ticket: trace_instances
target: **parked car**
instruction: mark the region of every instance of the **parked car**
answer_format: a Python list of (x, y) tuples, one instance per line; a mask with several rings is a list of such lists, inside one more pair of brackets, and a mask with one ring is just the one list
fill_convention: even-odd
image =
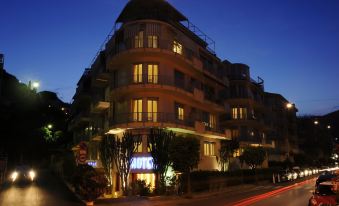
[(322, 182), (316, 187), (315, 191), (309, 201), (309, 206), (316, 206), (329, 205), (333, 205), (333, 206), (337, 205), (336, 200), (336, 194), (333, 190), (333, 184), (330, 182)]
[(35, 181), (36, 179), (36, 172), (30, 167), (25, 165), (21, 165), (16, 167), (15, 168), (10, 175), (10, 181), (13, 183), (30, 183)]
[(278, 173), (279, 177), (281, 182), (289, 181), (293, 180), (293, 173), (291, 171), (287, 170), (280, 170)]
[(317, 178), (316, 182), (316, 186), (323, 182), (329, 181), (337, 177), (337, 175), (330, 172), (324, 172)]

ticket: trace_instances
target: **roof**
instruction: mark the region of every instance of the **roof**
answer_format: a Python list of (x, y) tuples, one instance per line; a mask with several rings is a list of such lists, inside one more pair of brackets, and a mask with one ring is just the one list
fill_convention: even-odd
[(115, 23), (124, 23), (130, 21), (145, 19), (152, 19), (166, 21), (173, 21), (177, 22), (189, 20), (187, 18), (172, 6), (165, 0), (130, 0), (125, 7), (117, 19)]

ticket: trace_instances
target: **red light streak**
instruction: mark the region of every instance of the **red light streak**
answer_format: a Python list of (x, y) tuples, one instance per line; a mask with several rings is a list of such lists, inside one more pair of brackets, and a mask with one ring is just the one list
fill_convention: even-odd
[(247, 206), (259, 201), (272, 197), (286, 191), (290, 190), (294, 188), (305, 184), (315, 179), (310, 179), (312, 180), (306, 180), (302, 182), (296, 183), (292, 185), (277, 189), (269, 192), (251, 197), (247, 198), (231, 204), (227, 204), (226, 206), (228, 205), (237, 206)]

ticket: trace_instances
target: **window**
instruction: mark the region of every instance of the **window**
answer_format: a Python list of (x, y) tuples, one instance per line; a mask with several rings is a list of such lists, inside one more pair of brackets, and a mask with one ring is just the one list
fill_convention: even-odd
[(232, 108), (232, 118), (234, 119), (238, 119), (238, 115), (237, 108)]
[(153, 35), (149, 35), (148, 38), (148, 48), (158, 48), (158, 36)]
[(209, 126), (210, 128), (214, 128), (215, 130), (216, 126), (216, 116), (212, 114), (210, 114), (209, 117)]
[(247, 108), (239, 108), (239, 119), (247, 119)]
[(148, 67), (148, 83), (150, 83), (157, 84), (158, 82), (158, 65), (154, 64), (155, 65), (149, 64)]
[(137, 99), (133, 100), (133, 109), (132, 107), (133, 113), (133, 121), (142, 121), (142, 99)]
[(234, 138), (235, 138), (239, 137), (239, 130), (237, 129), (232, 129), (231, 132), (231, 137)]
[(133, 67), (133, 82), (136, 83), (142, 83), (142, 64), (135, 64)]
[(247, 108), (232, 108), (232, 119), (247, 119)]
[(215, 142), (204, 142), (204, 155), (207, 156), (214, 156), (215, 154)]
[(136, 150), (137, 153), (141, 153), (142, 151), (142, 142), (138, 143), (136, 142), (134, 143)]
[(137, 35), (135, 37), (135, 48), (143, 48), (143, 44), (144, 46), (143, 41), (144, 31), (139, 31)]
[(174, 52), (181, 55), (183, 51), (182, 45), (178, 42), (174, 40), (173, 43), (173, 52)]
[(180, 120), (184, 120), (184, 109), (183, 105), (177, 104), (176, 105), (176, 109), (177, 119)]
[(157, 118), (158, 106), (158, 100), (153, 99), (149, 99), (148, 101), (147, 99), (147, 112), (148, 110), (147, 116), (147, 120), (153, 122), (157, 122)]

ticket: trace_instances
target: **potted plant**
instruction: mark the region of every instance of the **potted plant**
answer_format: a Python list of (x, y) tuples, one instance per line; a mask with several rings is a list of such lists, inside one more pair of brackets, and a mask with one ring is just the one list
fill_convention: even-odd
[(94, 205), (94, 200), (95, 200), (102, 195), (103, 195), (107, 184), (107, 180), (106, 179), (103, 175), (99, 175), (95, 170), (94, 168), (88, 165), (84, 164), (85, 165), (78, 165), (73, 176), (73, 183), (75, 190), (76, 193), (85, 201), (86, 201), (86, 205), (91, 206), (89, 205)]

